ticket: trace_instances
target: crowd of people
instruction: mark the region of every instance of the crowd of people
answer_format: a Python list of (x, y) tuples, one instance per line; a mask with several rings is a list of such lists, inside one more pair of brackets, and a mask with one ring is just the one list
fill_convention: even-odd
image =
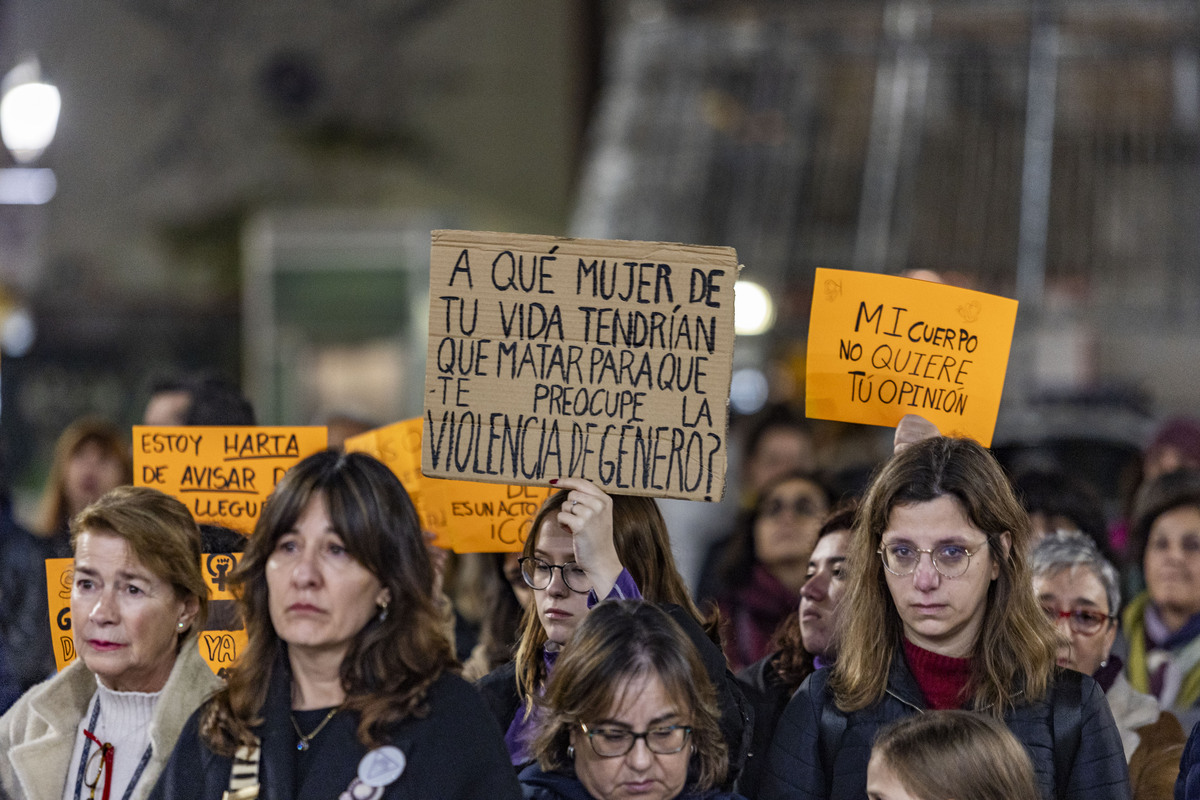
[[(797, 418), (776, 410), (748, 436), (732, 514), (714, 511), (709, 521), (726, 527), (694, 538), (711, 545), (694, 577), (684, 576), (672, 545), (692, 533), (650, 498), (608, 493), (590, 481), (562, 476), (532, 521), (522, 552), (451, 558), (431, 547), (406, 488), (388, 468), (368, 455), (331, 449), (304, 458), (279, 481), (252, 534), (242, 542), (198, 525), (181, 502), (151, 488), (132, 487), (126, 436), (96, 420), (80, 420), (61, 437), (38, 524), (24, 533), (5, 497), (0, 505), (0, 703), (0, 800), (247, 800), (251, 798), (643, 800), (1053, 798), (1057, 800), (1200, 800), (1200, 452), (1200, 428), (1175, 420), (1146, 452), (1145, 478), (1119, 519), (1106, 520), (1098, 495), (1075, 476), (1037, 472), (1011, 476), (991, 452), (972, 440), (942, 436), (926, 419), (906, 417), (873, 471), (819, 472), (820, 443)], [(196, 640), (215, 608), (200, 572), (201, 552), (245, 550), (230, 578), (247, 643), (236, 663), (217, 677), (200, 656)], [(155, 424), (254, 424), (252, 408), (218, 381), (165, 384), (146, 412)], [(74, 557), (70, 607), (76, 660), (54, 675), (40, 558)], [(454, 602), (462, 583), (471, 583), (477, 602)]]

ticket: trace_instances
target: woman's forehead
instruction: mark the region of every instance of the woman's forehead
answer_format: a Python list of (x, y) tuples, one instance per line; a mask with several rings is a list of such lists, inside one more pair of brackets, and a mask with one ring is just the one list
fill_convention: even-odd
[(543, 522), (535, 543), (535, 552), (550, 554), (574, 553), (572, 534), (554, 519), (548, 519)]

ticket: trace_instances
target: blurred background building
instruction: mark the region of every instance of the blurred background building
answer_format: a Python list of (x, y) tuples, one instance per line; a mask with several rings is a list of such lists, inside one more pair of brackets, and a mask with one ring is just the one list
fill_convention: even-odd
[(0, 205), (0, 310), (14, 320), (12, 342), (0, 323), (0, 426), (18, 479), (39, 482), (54, 438), (68, 421), (91, 411), (126, 424), (137, 421), (154, 377), (182, 369), (211, 369), (240, 379), (266, 423), (308, 424), (338, 412), (384, 423), (420, 413), (430, 228), (449, 227), (731, 245), (775, 305), (773, 326), (737, 342), (734, 411), (749, 413), (768, 399), (802, 401), (805, 340), (814, 268), (935, 271), (953, 283), (1020, 299), (1021, 310), (997, 436), (999, 450), (1068, 450), (1108, 487), (1162, 417), (1193, 411), (1200, 338), (1200, 9), (1195, 2), (967, 2), (564, 0), (293, 0), (287, 3), (160, 0), (0, 0), (0, 73), (34, 58), (62, 99), (57, 131), (46, 151), (22, 165), (11, 152), (4, 167), (53, 170), (54, 195), (42, 203)]

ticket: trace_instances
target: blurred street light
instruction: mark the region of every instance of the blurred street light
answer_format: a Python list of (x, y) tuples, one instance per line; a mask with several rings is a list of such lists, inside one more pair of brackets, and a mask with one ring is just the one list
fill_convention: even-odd
[(60, 93), (56, 87), (42, 81), (40, 66), (36, 58), (31, 57), (23, 61), (11, 70), (0, 84), (0, 137), (18, 163), (27, 164), (36, 160), (53, 140), (56, 131), (61, 105)]
[(740, 279), (735, 285), (735, 330), (738, 335), (759, 335), (771, 329), (775, 320), (775, 309), (774, 304), (766, 290), (758, 284)]

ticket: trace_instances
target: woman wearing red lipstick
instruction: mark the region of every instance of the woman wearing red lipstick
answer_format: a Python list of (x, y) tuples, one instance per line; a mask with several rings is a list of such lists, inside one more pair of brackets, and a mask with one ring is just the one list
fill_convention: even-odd
[(232, 578), (245, 617), (248, 645), (229, 675), (227, 687), (191, 717), (153, 796), (157, 800), (217, 800), (224, 797), (302, 800), (432, 797), (469, 800), (515, 800), (521, 793), (506, 757), (500, 732), (473, 688), (455, 674), (455, 658), (433, 597), (434, 573), (413, 505), (402, 485), (386, 466), (366, 454), (325, 451), (308, 457), (287, 472), (272, 494)]
[(1089, 677), (1056, 667), (1057, 635), (1032, 595), (1028, 553), (1032, 527), (1000, 466), (982, 446), (968, 439), (934, 437), (903, 446), (880, 470), (863, 500), (847, 550), (848, 585), (843, 600), (838, 656), (831, 669), (814, 671), (790, 700), (777, 727), (760, 796), (766, 800), (785, 798), (864, 798), (871, 741), (882, 724), (928, 709), (966, 708), (1002, 719), (1031, 754), (1042, 798), (1064, 800), (1127, 799), (1131, 795), (1121, 741), (1100, 687)]
[(579, 626), (569, 650), (564, 652), (538, 704), (546, 710), (534, 747), (538, 762), (522, 771), (521, 779), (529, 800), (735, 800), (739, 797), (718, 791), (728, 767), (727, 749), (719, 727), (716, 694), (697, 651), (689, 637), (671, 617), (655, 605), (634, 601), (610, 601), (599, 604)]
[(85, 508), (71, 523), (74, 562), (70, 622), (78, 658), (57, 676), (33, 688), (0, 721), (0, 796), (16, 800), (64, 800), (92, 796), (140, 800), (149, 794), (189, 715), (221, 684), (199, 655), (196, 634), (204, 625), (208, 604), (208, 589), (200, 570), (200, 532), (186, 507), (176, 499), (149, 488), (119, 487)]
[(724, 655), (702, 626), (706, 624), (675, 567), (666, 525), (653, 500), (645, 497), (607, 494), (587, 480), (563, 478), (555, 484), (561, 489), (549, 498), (535, 517), (521, 559), (524, 578), (533, 590), (533, 604), (526, 610), (515, 660), (491, 673), (476, 683), (505, 732), (511, 763), (519, 769), (533, 760), (531, 745), (541, 713), (534, 704), (566, 643), (594, 604), (603, 599), (641, 598), (662, 605), (694, 641), (718, 691), (722, 730), (731, 744), (733, 775), (741, 767), (750, 734), (745, 697), (727, 669)]

